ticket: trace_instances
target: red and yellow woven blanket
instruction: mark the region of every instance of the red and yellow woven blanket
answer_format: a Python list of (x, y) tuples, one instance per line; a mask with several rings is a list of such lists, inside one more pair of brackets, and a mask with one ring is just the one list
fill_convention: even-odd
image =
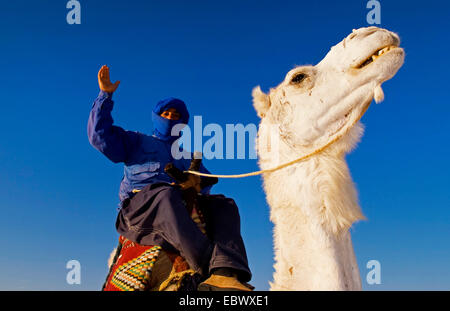
[(160, 246), (143, 246), (128, 240), (121, 236), (119, 237), (119, 245), (116, 251), (116, 254), (103, 290), (108, 291), (140, 291), (145, 290), (148, 288), (152, 270), (155, 263), (161, 250)]
[[(160, 246), (146, 246), (138, 244), (120, 236), (119, 239), (119, 245), (116, 251), (110, 270), (103, 288), (104, 291), (147, 291), (170, 290), (190, 290), (190, 288), (195, 288), (200, 276), (195, 273), (181, 256), (162, 250)], [(156, 271), (154, 269), (156, 263), (158, 263)]]
[[(191, 269), (186, 261), (179, 255), (167, 252), (161, 249), (158, 245), (148, 246), (138, 244), (120, 236), (118, 245), (110, 270), (103, 288), (104, 291), (138, 291), (161, 290), (179, 290), (181, 287), (187, 290), (197, 282), (199, 276)], [(191, 212), (191, 217), (203, 233), (205, 233), (205, 225), (195, 207)], [(153, 269), (158, 260), (157, 271), (153, 271)]]

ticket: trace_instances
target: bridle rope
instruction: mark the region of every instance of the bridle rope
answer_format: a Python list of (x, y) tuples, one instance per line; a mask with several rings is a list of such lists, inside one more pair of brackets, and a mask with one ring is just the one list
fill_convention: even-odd
[(369, 104), (364, 108), (362, 112), (356, 120), (342, 133), (338, 135), (330, 141), (321, 147), (306, 155), (289, 162), (282, 164), (270, 169), (266, 169), (247, 173), (239, 174), (228, 175), (214, 174), (200, 173), (202, 172), (188, 170), (183, 172), (199, 176), (207, 177), (226, 178), (242, 178), (259, 175), (267, 173), (271, 173), (284, 168), (305, 160), (323, 151), (340, 139), (348, 133), (350, 129), (354, 127), (360, 120), (367, 110), (370, 105), (370, 101)]

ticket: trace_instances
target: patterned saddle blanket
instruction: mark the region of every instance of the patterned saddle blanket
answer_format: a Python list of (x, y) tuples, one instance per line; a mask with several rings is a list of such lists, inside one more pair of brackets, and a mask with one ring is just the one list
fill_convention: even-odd
[(181, 256), (162, 250), (160, 246), (148, 246), (140, 245), (121, 236), (119, 238), (119, 245), (116, 250), (107, 278), (102, 289), (104, 291), (195, 291), (201, 280), (201, 276), (191, 269), (186, 261)]
[[(102, 289), (104, 291), (196, 291), (198, 284), (202, 281), (200, 275), (190, 268), (185, 259), (177, 254), (172, 253), (162, 250), (160, 246), (156, 245), (150, 246), (140, 245), (121, 236), (119, 238), (119, 244), (115, 251), (108, 275)], [(191, 212), (191, 216), (193, 220), (202, 232), (206, 233), (205, 228), (205, 224), (201, 214), (194, 208)]]

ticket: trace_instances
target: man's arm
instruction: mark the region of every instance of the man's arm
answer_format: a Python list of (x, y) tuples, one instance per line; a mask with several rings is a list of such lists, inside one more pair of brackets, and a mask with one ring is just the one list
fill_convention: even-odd
[(139, 143), (139, 136), (136, 132), (126, 131), (120, 127), (113, 125), (113, 120), (111, 114), (113, 107), (112, 94), (117, 88), (120, 82), (111, 83), (109, 77), (109, 71), (108, 67), (104, 66), (100, 70), (98, 75), (99, 85), (101, 90), (99, 95), (95, 101), (92, 107), (89, 118), (87, 131), (89, 140), (92, 146), (101, 152), (115, 163), (127, 161), (129, 155)]

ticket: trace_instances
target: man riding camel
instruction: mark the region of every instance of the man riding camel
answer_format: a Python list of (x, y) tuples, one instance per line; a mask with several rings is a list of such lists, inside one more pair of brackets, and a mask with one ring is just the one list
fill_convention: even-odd
[[(177, 185), (175, 180), (164, 171), (167, 164), (172, 163), (177, 169), (184, 171), (189, 168), (190, 159), (174, 159), (171, 146), (178, 137), (171, 135), (171, 130), (175, 125), (188, 123), (189, 114), (185, 104), (181, 99), (167, 98), (157, 103), (152, 112), (154, 131), (151, 136), (137, 132), (125, 130), (113, 124), (111, 113), (114, 104), (112, 97), (120, 82), (111, 83), (108, 66), (102, 66), (98, 74), (100, 92), (92, 107), (88, 122), (88, 137), (91, 145), (102, 153), (114, 163), (124, 162), (124, 175), (119, 190), (120, 208), (116, 223), (116, 229), (120, 235), (141, 245), (159, 245), (162, 249), (179, 254), (187, 261), (190, 267), (206, 279), (198, 286), (198, 290), (250, 290), (247, 283), (251, 278), (245, 247), (240, 232), (240, 219), (238, 208), (233, 200), (220, 195), (209, 195), (209, 187), (201, 188), (201, 178), (190, 174), (187, 181)], [(208, 210), (207, 224), (210, 229), (209, 235), (205, 235), (193, 220), (188, 212), (182, 191), (193, 187), (198, 193), (197, 198), (198, 204)], [(208, 173), (205, 167), (201, 164), (200, 171)]]

